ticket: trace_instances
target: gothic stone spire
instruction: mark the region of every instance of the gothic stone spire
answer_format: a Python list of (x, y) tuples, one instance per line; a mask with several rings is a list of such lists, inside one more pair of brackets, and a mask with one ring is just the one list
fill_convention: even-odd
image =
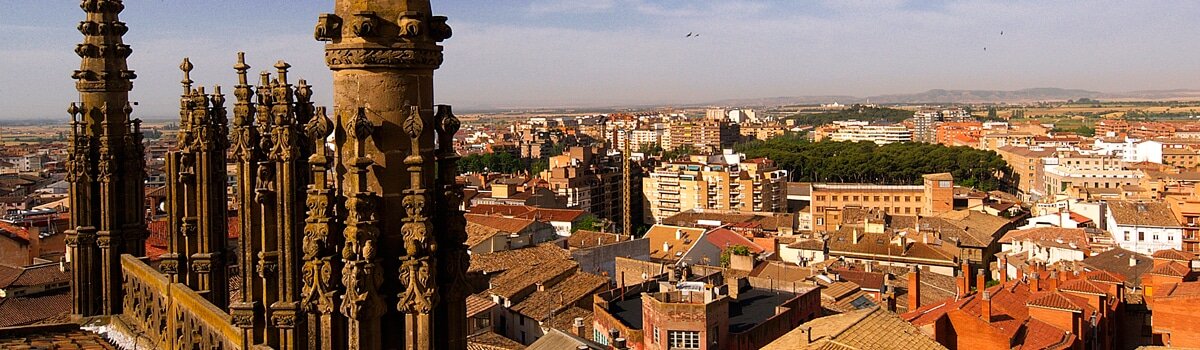
[(348, 320), (347, 335), (350, 349), (404, 348), (409, 349), (465, 349), (465, 289), (462, 285), (468, 259), (464, 249), (465, 223), (455, 203), (461, 199), (453, 182), (457, 157), (450, 147), (439, 147), (438, 140), (448, 143), (459, 124), (447, 106), (435, 111), (433, 97), (433, 72), (442, 62), (442, 48), (438, 43), (452, 35), (445, 17), (432, 15), (429, 0), (396, 0), (364, 1), (336, 0), (334, 13), (320, 16), (315, 32), (316, 40), (326, 41), (326, 62), (334, 74), (335, 143), (338, 149), (340, 196), (346, 198), (342, 282), (346, 292), (340, 309)]
[(69, 267), (73, 276), (73, 313), (80, 316), (109, 315), (121, 312), (121, 273), (119, 261), (121, 254), (144, 255), (145, 225), (143, 180), (144, 164), (140, 120), (129, 120), (133, 109), (127, 97), (136, 74), (127, 68), (126, 60), (133, 50), (121, 41), (128, 28), (117, 16), (125, 8), (121, 0), (83, 0), (80, 6), (86, 13), (86, 18), (78, 27), (85, 40), (74, 49), (81, 58), (81, 67), (72, 74), (81, 98), (68, 109), (72, 119), (72, 137), (68, 164), (71, 199), (71, 228), (67, 237)]

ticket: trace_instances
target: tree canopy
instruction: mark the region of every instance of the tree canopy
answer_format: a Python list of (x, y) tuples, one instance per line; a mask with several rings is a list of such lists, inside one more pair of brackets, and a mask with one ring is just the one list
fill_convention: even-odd
[(848, 120), (852, 119), (862, 121), (884, 121), (893, 123), (897, 123), (912, 117), (914, 113), (913, 111), (904, 110), (880, 107), (874, 107), (854, 105), (849, 108), (837, 111), (814, 113), (801, 113), (790, 116), (788, 119), (794, 119), (798, 125), (821, 125), (828, 124), (834, 121)]
[(503, 173), (516, 173), (526, 169), (519, 158), (509, 153), (495, 153), (473, 154), (462, 157), (458, 163), (459, 169), (461, 173), (476, 172), (492, 171)]
[(774, 160), (780, 168), (788, 170), (792, 181), (811, 182), (835, 182), (889, 184), (921, 184), (923, 174), (948, 172), (954, 176), (956, 184), (986, 191), (1004, 188), (1002, 177), (1011, 177), (1013, 173), (1005, 161), (995, 152), (963, 147), (949, 147), (937, 144), (917, 143), (897, 143), (880, 146), (870, 142), (813, 142), (797, 137), (779, 137), (764, 141), (755, 141), (738, 145), (734, 148), (751, 158), (764, 157)]

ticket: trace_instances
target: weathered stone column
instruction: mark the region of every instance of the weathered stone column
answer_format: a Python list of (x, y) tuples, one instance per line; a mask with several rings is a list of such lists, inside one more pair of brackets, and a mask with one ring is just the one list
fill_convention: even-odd
[(346, 199), (342, 282), (346, 289), (341, 311), (348, 319), (347, 335), (350, 349), (465, 349), (465, 294), (460, 292), (467, 259), (462, 242), (461, 214), (448, 204), (461, 198), (455, 191), (452, 172), (457, 156), (438, 147), (438, 139), (447, 144), (459, 125), (447, 107), (435, 114), (433, 94), (433, 72), (442, 62), (442, 48), (437, 43), (452, 35), (445, 17), (432, 16), (429, 0), (397, 0), (363, 1), (337, 0), (334, 13), (321, 16), (316, 29), (316, 39), (326, 42), (326, 62), (333, 71), (335, 113), (337, 121), (338, 173), (341, 186), (340, 195)]

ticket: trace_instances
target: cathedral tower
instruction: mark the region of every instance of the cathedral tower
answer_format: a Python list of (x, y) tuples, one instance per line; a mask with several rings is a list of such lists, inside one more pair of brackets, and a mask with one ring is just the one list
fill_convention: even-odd
[(81, 68), (72, 75), (79, 93), (79, 101), (71, 104), (68, 110), (72, 117), (67, 179), (70, 184), (71, 229), (67, 233), (67, 259), (72, 277), (73, 314), (80, 316), (109, 315), (121, 312), (121, 254), (143, 256), (146, 236), (143, 181), (144, 177), (144, 152), (139, 120), (130, 120), (132, 108), (127, 97), (136, 74), (127, 68), (126, 60), (133, 50), (121, 41), (128, 28), (117, 16), (125, 8), (121, 0), (83, 0), (80, 7), (86, 12), (86, 19), (77, 26), (85, 40), (74, 49), (82, 59)]
[(465, 220), (458, 209), (462, 193), (455, 183), (457, 157), (451, 141), (460, 124), (446, 105), (434, 109), (433, 71), (442, 63), (442, 48), (438, 43), (452, 36), (446, 17), (432, 15), (429, 0), (389, 0), (367, 1), (336, 0), (334, 13), (320, 16), (316, 29), (316, 39), (327, 42), (325, 56), (334, 78), (334, 115), (336, 120), (337, 176), (340, 181), (339, 195), (345, 199), (341, 281), (345, 290), (340, 309), (347, 319), (347, 333), (350, 349), (465, 349), (465, 273), (469, 260), (465, 247)]

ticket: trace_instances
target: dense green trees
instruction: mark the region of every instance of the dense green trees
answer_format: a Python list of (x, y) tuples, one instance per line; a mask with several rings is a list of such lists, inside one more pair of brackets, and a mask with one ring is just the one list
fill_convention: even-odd
[(801, 125), (821, 125), (828, 124), (834, 121), (848, 120), (852, 119), (862, 121), (884, 121), (893, 123), (897, 123), (912, 117), (914, 113), (913, 111), (879, 107), (869, 107), (858, 105), (854, 105), (849, 108), (842, 110), (830, 112), (812, 113), (801, 113), (793, 115), (787, 118), (796, 120), (796, 124)]
[(984, 190), (1003, 189), (1002, 177), (1011, 176), (1012, 170), (996, 152), (979, 150), (967, 147), (949, 147), (937, 144), (915, 143), (899, 143), (880, 146), (867, 142), (812, 142), (798, 137), (780, 137), (765, 141), (756, 141), (737, 145), (735, 149), (746, 154), (749, 158), (766, 157), (775, 161), (781, 168), (790, 171), (791, 181), (814, 182), (836, 182), (894, 184), (921, 184), (923, 174), (949, 172), (954, 176), (956, 184)]
[(490, 171), (505, 173), (515, 173), (526, 170), (519, 158), (509, 153), (487, 153), (483, 154), (473, 154), (462, 157), (458, 163), (459, 169), (462, 173)]

